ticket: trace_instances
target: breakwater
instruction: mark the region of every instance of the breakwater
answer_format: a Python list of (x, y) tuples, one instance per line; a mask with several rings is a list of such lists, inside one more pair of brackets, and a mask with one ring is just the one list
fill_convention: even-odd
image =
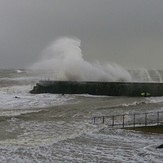
[(99, 95), (118, 96), (163, 96), (163, 83), (155, 83), (153, 82), (149, 83), (145, 83), (125, 82), (89, 82), (79, 81), (81, 82), (75, 81), (39, 81), (33, 88), (30, 92), (30, 93), (34, 94), (45, 93), (64, 94), (82, 94)]

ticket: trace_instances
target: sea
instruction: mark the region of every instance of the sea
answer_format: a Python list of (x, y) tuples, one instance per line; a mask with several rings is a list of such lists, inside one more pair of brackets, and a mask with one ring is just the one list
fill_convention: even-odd
[[(142, 133), (144, 132), (126, 130), (119, 127), (110, 127), (106, 124), (93, 124), (93, 117), (98, 116), (108, 116), (122, 114), (153, 112), (163, 111), (163, 97), (114, 97), (106, 96), (78, 95), (43, 94), (30, 94), (29, 92), (33, 87), (41, 78), (41, 77), (27, 70), (7, 69), (1, 69), (0, 72), (0, 162), (3, 163), (72, 163), (108, 163), (112, 162), (119, 163), (145, 163), (163, 163), (163, 149), (157, 149), (156, 147), (163, 143), (163, 134)], [(146, 78), (155, 82), (162, 82), (163, 72), (154, 70), (150, 72), (146, 72)], [(141, 74), (135, 73), (135, 79)]]

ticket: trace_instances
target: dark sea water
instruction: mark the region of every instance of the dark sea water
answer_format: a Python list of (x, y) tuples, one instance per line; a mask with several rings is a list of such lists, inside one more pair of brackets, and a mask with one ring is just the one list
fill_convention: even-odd
[[(163, 149), (156, 149), (157, 146), (163, 143), (163, 135), (159, 134), (146, 134), (141, 132), (129, 131), (118, 128), (110, 128), (105, 124), (94, 125), (91, 119), (95, 116), (125, 114), (163, 111), (163, 97), (150, 97), (146, 98), (142, 97), (113, 97), (101, 96), (79, 95), (67, 95), (43, 94), (33, 95), (29, 93), (33, 86), (41, 78), (29, 71), (21, 70), (0, 70), (0, 153), (0, 163), (11, 163), (15, 162), (20, 163), (24, 162), (29, 163), (49, 163), (53, 162), (58, 163), (92, 163), (125, 162), (148, 162), (162, 163), (163, 159)], [(151, 70), (150, 72), (144, 72), (140, 73), (136, 72), (132, 72), (132, 76), (141, 81), (144, 80), (156, 82), (162, 82), (162, 71)]]

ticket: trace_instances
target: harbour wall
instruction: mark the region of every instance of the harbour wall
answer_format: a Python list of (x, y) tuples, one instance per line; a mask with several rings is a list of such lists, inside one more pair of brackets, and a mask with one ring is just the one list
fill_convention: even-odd
[(82, 82), (72, 81), (39, 81), (33, 88), (30, 92), (30, 93), (35, 94), (44, 93), (63, 94), (83, 94), (98, 95), (117, 96), (163, 96), (163, 83), (156, 83), (150, 82), (152, 83), (145, 83), (125, 82), (88, 82), (80, 81)]

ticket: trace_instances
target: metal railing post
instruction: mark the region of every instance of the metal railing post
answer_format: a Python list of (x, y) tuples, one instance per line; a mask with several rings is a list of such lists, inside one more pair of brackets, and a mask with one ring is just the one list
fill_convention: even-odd
[(135, 130), (135, 115), (134, 113), (134, 117), (133, 124)]
[(159, 125), (159, 112), (157, 112), (157, 125)]
[(147, 126), (147, 113), (145, 113), (145, 126)]
[(103, 125), (105, 121), (105, 117), (103, 115)]
[(123, 116), (123, 124), (122, 125), (124, 129), (124, 114)]
[(93, 118), (94, 123), (95, 125), (95, 121), (96, 117)]
[(114, 125), (114, 115), (112, 118), (112, 128)]
[[(134, 130), (136, 126), (136, 125), (140, 125), (141, 127), (141, 125), (145, 126), (157, 124), (158, 126), (161, 122), (162, 115), (161, 117), (160, 114), (161, 113), (163, 113), (163, 112), (157, 111), (159, 112), (151, 112), (143, 113), (131, 114), (115, 115), (109, 116), (109, 126), (115, 127), (113, 126), (118, 125), (120, 126), (118, 127), (122, 126), (122, 128), (125, 128), (125, 125), (129, 125), (133, 126)], [(107, 119), (105, 118), (108, 116), (96, 116), (98, 117), (93, 117), (93, 122), (91, 123), (95, 124), (99, 124), (101, 123), (105, 124)], [(131, 119), (134, 121), (126, 121), (125, 123), (125, 117), (126, 115), (134, 117)], [(117, 115), (119, 118), (120, 116), (120, 123), (116, 122)], [(136, 118), (137, 114), (139, 119), (140, 118), (141, 119), (137, 122)], [(143, 120), (142, 118), (143, 115)]]

